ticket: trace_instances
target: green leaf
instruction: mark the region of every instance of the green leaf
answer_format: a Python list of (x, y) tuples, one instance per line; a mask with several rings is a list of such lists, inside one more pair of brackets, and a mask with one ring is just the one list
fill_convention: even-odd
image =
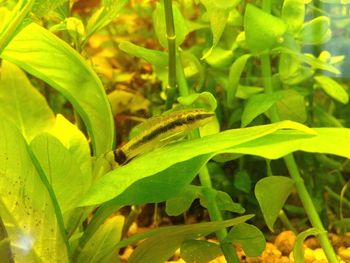
[(281, 120), (290, 120), (302, 123), (304, 123), (307, 119), (306, 109), (304, 97), (297, 92), (297, 91), (290, 89), (286, 90), (280, 91), (282, 97), (276, 104), (277, 111)]
[[(178, 197), (185, 188), (190, 186), (190, 184), (200, 169), (209, 159), (208, 155), (204, 155), (193, 158), (187, 162), (180, 162), (161, 172), (157, 172), (152, 176), (143, 178), (137, 181), (127, 188), (113, 200), (113, 204), (124, 205), (129, 205), (161, 202), (173, 198)], [(174, 210), (179, 211), (176, 207), (173, 207)]]
[(213, 38), (213, 43), (209, 50), (205, 52), (201, 59), (204, 59), (209, 56), (216, 45), (218, 44), (227, 23), (230, 11), (240, 2), (238, 1), (222, 1), (200, 0), (205, 7), (207, 11), (209, 18), (210, 22), (210, 26)]
[(331, 35), (331, 32), (329, 28), (330, 26), (330, 20), (328, 17), (324, 16), (319, 16), (304, 24), (303, 25), (301, 29), (298, 33), (296, 37), (305, 45), (318, 45), (326, 42), (330, 39)]
[(244, 109), (241, 117), (242, 121), (242, 127), (244, 127), (251, 123), (257, 116), (266, 112), (270, 109), (270, 107), (277, 103), (281, 98), (282, 100), (282, 95), (279, 91), (271, 94), (260, 94), (254, 95), (248, 99), (247, 103)]
[(287, 25), (280, 19), (271, 15), (252, 5), (248, 3), (244, 17), (244, 25), (246, 40), (247, 44), (251, 51), (259, 52), (268, 49), (270, 49), (283, 41), (283, 35), (287, 29)]
[(162, 84), (166, 86), (168, 80), (167, 73), (168, 62), (168, 58), (166, 53), (154, 50), (144, 48), (136, 45), (126, 41), (119, 44), (119, 48), (123, 51), (134, 56), (142, 58), (148, 62), (151, 63), (157, 76), (164, 83)]
[(43, 176), (42, 171), (37, 171), (38, 166), (34, 166), (31, 156), (24, 139), (16, 127), (5, 119), (0, 122), (0, 192), (2, 193), (0, 199), (0, 216), (6, 228), (10, 242), (15, 262), (57, 262), (61, 261), (68, 262), (69, 253), (65, 236), (64, 227), (60, 219), (59, 210), (53, 203), (52, 199), (54, 196), (50, 194), (46, 183), (43, 183)]
[(251, 179), (248, 172), (245, 170), (239, 170), (238, 172), (234, 174), (234, 179), (233, 183), (235, 187), (236, 188), (241, 191), (248, 194), (251, 190), (251, 186), (252, 184)]
[(219, 245), (215, 243), (206, 241), (204, 240), (186, 240), (181, 244), (180, 251), (181, 258), (186, 262), (189, 263), (206, 263), (214, 259), (222, 253), (221, 249)]
[(62, 115), (58, 114), (56, 117), (56, 122), (52, 129), (48, 132), (57, 138), (71, 154), (77, 163), (86, 180), (89, 181), (91, 180), (91, 176), (92, 170), (91, 163), (90, 148), (89, 143), (86, 138), (84, 134), (79, 130), (77, 126), (71, 123)]
[(314, 69), (320, 69), (336, 74), (340, 74), (341, 72), (335, 67), (319, 59), (314, 57), (309, 54), (305, 54), (297, 52), (293, 50), (283, 47), (273, 48), (274, 53), (279, 54), (281, 53), (285, 53), (293, 55), (298, 59), (300, 63), (305, 63), (309, 65)]
[(208, 64), (214, 68), (227, 68), (233, 61), (234, 60), (233, 51), (228, 49), (225, 49), (219, 46), (217, 46), (213, 48), (210, 54), (211, 55), (206, 56), (205, 60)]
[(119, 242), (121, 238), (124, 221), (124, 216), (115, 216), (110, 219), (106, 220), (97, 230), (92, 236), (80, 252), (76, 262), (81, 263), (90, 262), (88, 263), (110, 262), (110, 263), (115, 262), (118, 257), (118, 253), (115, 248), (117, 243)]
[(120, 12), (127, 2), (127, 0), (103, 0), (103, 2), (101, 8), (96, 11), (89, 19), (87, 23), (86, 29), (87, 35), (87, 39), (93, 35), (93, 34), (99, 30), (100, 30), (106, 26), (114, 20)]
[(198, 93), (194, 93), (186, 96), (179, 96), (177, 100), (183, 105), (206, 109), (209, 111), (214, 111), (217, 107), (217, 101), (213, 94), (205, 91), (205, 92)]
[[(230, 130), (193, 140), (184, 141), (168, 145), (137, 157), (127, 164), (106, 174), (95, 183), (84, 198), (80, 205), (93, 205), (101, 203), (116, 197), (122, 193), (133, 184), (137, 184), (140, 180), (153, 175), (159, 176), (159, 180), (164, 180), (163, 176), (169, 176), (167, 184), (173, 186), (173, 179), (182, 176), (188, 180), (192, 180), (193, 173), (203, 165), (203, 160), (207, 161), (210, 157), (223, 152), (231, 148), (247, 142), (256, 140), (269, 134), (272, 134), (281, 129), (296, 129), (299, 131), (298, 136), (303, 137), (315, 136), (315, 132), (311, 129), (301, 124), (286, 121), (278, 123), (241, 129)], [(145, 195), (157, 197), (156, 193), (164, 192), (163, 190), (153, 186), (151, 192), (144, 188), (139, 188)], [(191, 169), (186, 162), (197, 156), (196, 162), (196, 168)], [(186, 171), (192, 171), (189, 176), (184, 172), (180, 170), (186, 168)], [(148, 182), (151, 187), (152, 184), (151, 177)], [(270, 151), (265, 150), (267, 155), (271, 155)], [(164, 188), (161, 183), (159, 188)], [(169, 172), (165, 169), (169, 169)]]
[(315, 228), (310, 228), (298, 234), (296, 238), (293, 250), (293, 254), (295, 262), (305, 263), (304, 262), (304, 245), (303, 243), (305, 239), (309, 236), (316, 236), (322, 233), (323, 231), (320, 230)]
[(304, 0), (286, 0), (283, 2), (282, 15), (282, 19), (287, 23), (288, 27), (289, 30), (294, 33), (300, 30), (302, 26), (304, 21), (305, 11), (305, 5)]
[(256, 226), (245, 223), (243, 223), (233, 226), (233, 227), (225, 238), (225, 242), (231, 242), (240, 245), (248, 257), (256, 257), (261, 255), (265, 248), (266, 244), (265, 238), (263, 234)]
[(233, 103), (239, 88), (239, 82), (242, 74), (244, 70), (246, 64), (248, 60), (251, 56), (250, 54), (245, 54), (236, 59), (232, 65), (231, 65), (229, 73), (229, 76), (226, 89), (227, 89), (227, 99), (228, 105), (232, 105)]
[[(245, 222), (253, 216), (251, 215), (246, 215), (233, 219), (224, 221), (203, 223), (187, 225), (175, 226), (159, 228), (151, 232), (152, 236), (138, 245), (129, 258), (128, 263), (144, 262), (163, 263), (180, 247), (184, 240), (198, 238), (223, 228)], [(137, 240), (137, 236), (133, 238)]]
[(30, 145), (32, 150), (44, 171), (48, 181), (52, 187), (54, 191), (61, 210), (63, 214), (75, 207), (76, 203), (80, 196), (84, 194), (91, 185), (91, 176), (83, 175), (76, 160), (73, 156), (56, 138), (49, 134), (43, 133), (34, 138)]
[(189, 209), (191, 205), (196, 198), (198, 198), (200, 189), (197, 187), (192, 185), (188, 185), (188, 186), (176, 196), (166, 201), (166, 211), (167, 215), (172, 216), (176, 216), (180, 215)]
[(87, 64), (77, 52), (72, 49), (69, 45), (45, 29), (35, 24), (30, 24), (17, 35), (6, 48), (1, 56), (4, 59), (10, 61), (35, 76), (43, 80), (63, 94), (73, 105), (82, 118), (92, 139), (92, 143), (95, 155), (99, 155), (111, 150), (114, 142), (114, 125), (113, 118), (109, 104), (101, 82), (97, 75)]
[[(156, 8), (153, 13), (153, 21), (154, 29), (160, 43), (164, 48), (168, 48), (168, 42), (166, 28), (166, 23), (164, 7), (163, 0), (156, 4)], [(176, 46), (180, 46), (190, 31), (186, 22), (186, 21), (182, 15), (179, 8), (177, 4), (172, 4), (173, 15), (176, 38)]]
[(336, 100), (344, 104), (347, 104), (349, 100), (349, 96), (348, 94), (343, 87), (337, 82), (331, 78), (326, 76), (315, 76), (314, 78), (321, 88), (330, 96)]
[(1, 69), (0, 88), (0, 113), (13, 123), (22, 133), (25, 138), (29, 142), (40, 132), (50, 129), (53, 125), (55, 120), (54, 116), (45, 99), (31, 84), (24, 72), (14, 65), (6, 61), (3, 61)]
[(32, 9), (32, 11), (36, 16), (41, 17), (46, 15), (50, 13), (50, 12), (58, 7), (68, 1), (69, 0), (35, 0)]
[(292, 190), (294, 186), (294, 182), (292, 179), (282, 176), (272, 176), (259, 180), (255, 187), (255, 195), (259, 203), (261, 209), (266, 223), (270, 230), (273, 231), (273, 226), (277, 218), (279, 213)]
[[(233, 202), (233, 201), (230, 195), (225, 192), (222, 191), (212, 190), (215, 191), (216, 196), (216, 200), (215, 201), (218, 206), (219, 210), (224, 211), (228, 211), (241, 214), (245, 212), (245, 210), (242, 206), (241, 204)], [(208, 208), (208, 205), (205, 192), (206, 191), (210, 190), (203, 187), (202, 190), (203, 193), (200, 197), (200, 202), (203, 207)]]

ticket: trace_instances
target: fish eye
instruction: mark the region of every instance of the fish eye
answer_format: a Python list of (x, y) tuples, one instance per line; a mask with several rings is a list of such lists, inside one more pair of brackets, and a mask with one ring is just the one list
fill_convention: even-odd
[(195, 119), (196, 118), (192, 115), (188, 115), (190, 116), (187, 116), (187, 121), (189, 122), (193, 122)]

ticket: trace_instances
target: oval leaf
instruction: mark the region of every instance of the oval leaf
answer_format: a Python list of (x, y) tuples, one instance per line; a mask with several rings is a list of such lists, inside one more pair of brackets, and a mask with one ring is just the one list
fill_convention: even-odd
[(206, 241), (204, 240), (185, 240), (181, 245), (180, 250), (181, 256), (183, 260), (188, 263), (206, 263), (214, 259), (222, 253), (221, 249), (219, 245), (215, 243)]
[(287, 25), (280, 19), (271, 15), (252, 5), (248, 3), (244, 17), (244, 25), (246, 40), (248, 47), (253, 51), (259, 52), (271, 48), (280, 42), (283, 35), (287, 29)]
[(344, 104), (347, 104), (349, 100), (349, 96), (348, 94), (342, 86), (337, 82), (331, 78), (326, 76), (315, 76), (314, 78), (316, 81), (325, 92), (330, 96), (336, 100)]
[(240, 245), (244, 251), (247, 256), (252, 257), (256, 257), (261, 255), (265, 248), (266, 244), (265, 238), (263, 234), (256, 226), (245, 223), (236, 225), (232, 228), (226, 237), (225, 241)]
[(246, 126), (253, 121), (253, 119), (262, 114), (268, 111), (272, 105), (273, 105), (282, 98), (282, 94), (278, 92), (274, 92), (276, 93), (268, 94), (258, 94), (253, 96), (249, 98), (247, 103), (244, 109), (241, 117), (242, 123), (242, 127)]

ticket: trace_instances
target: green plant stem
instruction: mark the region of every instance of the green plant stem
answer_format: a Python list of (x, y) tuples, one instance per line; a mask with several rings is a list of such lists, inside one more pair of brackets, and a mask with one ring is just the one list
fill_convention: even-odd
[(176, 39), (174, 23), (172, 7), (172, 0), (163, 0), (164, 2), (165, 17), (166, 27), (166, 31), (168, 43), (168, 83), (167, 92), (166, 109), (170, 109), (175, 99), (176, 87)]
[[(312, 226), (322, 231), (321, 232), (318, 237), (320, 241), (322, 247), (326, 255), (328, 260), (332, 263), (339, 262), (332, 246), (328, 238), (327, 234), (321, 221), (316, 209), (308, 192), (306, 188), (303, 180), (300, 174), (294, 158), (293, 154), (290, 154), (286, 156), (285, 155), (284, 160), (291, 177), (295, 183), (296, 189), (300, 198), (307, 215), (310, 221)], [(266, 53), (261, 55), (262, 71), (265, 89), (265, 93), (270, 94), (274, 92), (273, 90), (270, 58), (268, 53)], [(270, 112), (270, 118), (272, 122), (276, 122), (280, 121), (277, 110), (276, 105), (272, 105)]]
[[(216, 194), (212, 187), (210, 176), (206, 165), (202, 167), (199, 173), (199, 177), (201, 185), (205, 187), (206, 191), (204, 192), (207, 203), (207, 207), (211, 221), (222, 221), (222, 216), (216, 202)], [(232, 244), (224, 242), (225, 236), (226, 238), (227, 232), (225, 228), (220, 230), (216, 231), (216, 235), (219, 239), (221, 248), (228, 263), (238, 263), (240, 262), (235, 250), (234, 249)]]

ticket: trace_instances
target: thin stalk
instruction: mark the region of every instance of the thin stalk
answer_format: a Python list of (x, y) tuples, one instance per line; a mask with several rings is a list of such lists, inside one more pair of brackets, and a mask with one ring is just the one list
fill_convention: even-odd
[(166, 109), (170, 109), (175, 99), (176, 87), (176, 39), (174, 23), (172, 7), (172, 0), (163, 0), (164, 4), (166, 28), (166, 32), (168, 43), (168, 83), (167, 92)]
[[(296, 189), (300, 198), (306, 213), (310, 221), (312, 226), (322, 231), (321, 232), (318, 237), (329, 262), (334, 263), (339, 262), (336, 255), (334, 250), (328, 238), (327, 233), (321, 221), (316, 209), (308, 192), (306, 188), (303, 180), (300, 174), (295, 160), (293, 154), (290, 154), (286, 156), (285, 155), (284, 160), (291, 177), (295, 183)], [(269, 94), (273, 93), (273, 90), (270, 58), (268, 53), (266, 53), (261, 55), (262, 71), (264, 83), (265, 93)], [(270, 117), (272, 122), (277, 122), (280, 120), (278, 114), (277, 109), (275, 105), (272, 105), (270, 112)]]
[[(222, 216), (217, 204), (216, 199), (216, 195), (212, 187), (210, 176), (207, 166), (206, 165), (201, 168), (199, 172), (199, 177), (201, 185), (205, 187), (206, 191), (204, 192), (207, 203), (207, 207), (211, 221), (222, 221)], [(226, 229), (221, 229), (215, 232), (218, 239), (220, 243), (221, 248), (224, 254), (225, 258), (228, 263), (239, 263), (240, 261), (234, 249), (232, 244), (224, 242), (225, 236), (226, 238), (227, 233)]]

